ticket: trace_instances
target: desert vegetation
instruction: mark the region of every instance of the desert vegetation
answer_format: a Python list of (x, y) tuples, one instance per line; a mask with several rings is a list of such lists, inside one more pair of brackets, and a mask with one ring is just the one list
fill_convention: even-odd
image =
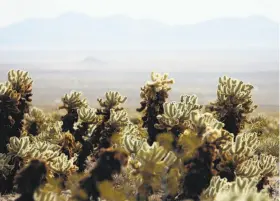
[(194, 94), (183, 94), (178, 102), (168, 101), (169, 93), (176, 81), (167, 74), (151, 73), (151, 80), (147, 81), (140, 90), (141, 103), (139, 108), (135, 108), (142, 118), (131, 118), (124, 106), (128, 98), (116, 91), (105, 92), (104, 96), (97, 99), (99, 107), (92, 108), (82, 92), (72, 91), (62, 96), (61, 105), (56, 112), (45, 112), (32, 104), (32, 87), (34, 83), (28, 72), (20, 70), (10, 70), (7, 79), (0, 86), (0, 199), (23, 201), (99, 201), (155, 201), (159, 200), (170, 201), (190, 200), (197, 201), (219, 201), (244, 200), (267, 201), (277, 199), (278, 195), (279, 133), (279, 123), (277, 119), (263, 115), (251, 115), (257, 107), (254, 103), (252, 95), (253, 86), (240, 80), (225, 76), (218, 78), (217, 99), (206, 105), (199, 104), (199, 97)]

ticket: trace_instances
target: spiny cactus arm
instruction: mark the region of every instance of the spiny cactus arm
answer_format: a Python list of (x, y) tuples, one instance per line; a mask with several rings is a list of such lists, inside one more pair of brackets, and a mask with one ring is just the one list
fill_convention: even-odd
[(229, 186), (230, 191), (238, 193), (246, 193), (252, 191), (256, 191), (256, 186), (258, 182), (258, 180), (254, 178), (238, 177), (237, 176), (235, 181), (230, 183), (230, 188)]
[(192, 111), (190, 114), (190, 119), (192, 126), (194, 130), (198, 135), (198, 136), (202, 136), (204, 138), (209, 138), (207, 139), (214, 138), (214, 139), (220, 136), (221, 129), (224, 127), (224, 124), (216, 119), (214, 118), (213, 114), (209, 113), (207, 113), (201, 114), (197, 109), (196, 111)]
[(193, 94), (194, 95), (185, 95), (181, 96), (180, 100), (182, 104), (183, 102), (183, 104), (188, 107), (188, 111), (199, 110), (202, 108), (202, 105), (199, 105), (198, 102), (198, 98), (197, 96)]
[(87, 107), (88, 105), (87, 100), (81, 98), (82, 94), (81, 92), (72, 91), (68, 94), (66, 94), (62, 97), (61, 101), (62, 99), (63, 106), (60, 107), (60, 109), (65, 109), (69, 110), (82, 108), (83, 107)]
[(229, 182), (228, 184), (227, 179), (222, 179), (218, 176), (215, 176), (211, 179), (209, 187), (202, 192), (201, 196), (201, 200), (215, 200), (215, 198), (219, 192), (221, 192), (225, 191), (229, 189)]
[(22, 94), (15, 92), (17, 91), (13, 90), (11, 84), (8, 82), (4, 83), (1, 83), (0, 86), (0, 94), (2, 95), (6, 95), (13, 99), (18, 101), (19, 99), (20, 101), (21, 95)]
[(243, 177), (252, 178), (254, 177), (259, 178), (261, 174), (262, 171), (260, 167), (259, 168), (259, 163), (258, 156), (256, 155), (254, 156), (248, 160), (245, 161), (237, 166), (236, 171), (236, 175), (239, 176)]
[(110, 111), (110, 120), (109, 118), (108, 122), (111, 126), (116, 128), (127, 125), (129, 122), (128, 114), (127, 112), (123, 110), (119, 111), (116, 111), (112, 109)]
[(171, 102), (169, 103), (165, 103), (163, 104), (164, 112), (162, 115), (158, 115), (157, 118), (159, 122), (159, 124), (155, 124), (155, 128), (160, 129), (168, 128), (172, 128), (174, 126), (179, 124), (179, 120), (185, 115), (185, 112), (181, 111), (179, 107), (179, 104), (175, 102)]
[(220, 135), (216, 140), (216, 144), (219, 148), (220, 151), (223, 152), (229, 151), (232, 147), (232, 145), (234, 142), (234, 135), (225, 130), (221, 130), (219, 133)]
[(260, 156), (259, 163), (259, 167), (261, 170), (261, 172), (262, 176), (268, 176), (270, 177), (278, 175), (277, 161), (277, 157), (270, 155), (261, 154)]
[(13, 169), (14, 167), (14, 165), (11, 165), (10, 162), (12, 158), (11, 155), (4, 154), (0, 153), (0, 176), (4, 176), (5, 177), (9, 175)]
[(101, 99), (102, 98), (97, 99), (101, 107), (105, 108), (106, 110), (115, 109), (121, 109), (120, 104), (124, 103), (127, 99), (127, 97), (122, 96), (119, 92), (111, 91), (107, 92), (105, 94), (106, 99), (105, 100)]
[(48, 150), (54, 151), (58, 151), (61, 147), (59, 145), (51, 143), (47, 141), (37, 141), (33, 143), (34, 148), (41, 152), (44, 152)]
[[(256, 105), (252, 105), (253, 103), (251, 99), (251, 92), (254, 87), (250, 84), (245, 84), (241, 81), (227, 77), (228, 76), (224, 76), (219, 78), (219, 83), (217, 92), (218, 100), (221, 103), (226, 103), (230, 98), (234, 98), (235, 102), (240, 104), (236, 105), (236, 107), (242, 111), (244, 113), (249, 113), (253, 112), (256, 108), (257, 107)], [(246, 107), (243, 106), (247, 105), (246, 106)]]
[[(26, 132), (33, 135), (37, 135), (42, 131), (47, 128), (48, 124), (48, 120), (47, 117), (41, 109), (34, 107), (32, 107), (29, 113), (24, 114), (24, 121), (23, 119), (24, 124), (24, 128)], [(33, 125), (36, 125), (35, 129), (34, 129)]]
[(168, 78), (168, 74), (166, 73), (162, 75), (158, 73), (152, 72), (151, 75), (151, 80), (153, 81), (148, 81), (147, 84), (148, 86), (161, 87), (159, 88), (164, 87), (165, 87), (166, 90), (170, 90), (171, 89), (167, 86), (170, 84), (173, 84), (174, 83), (174, 79), (170, 79)]
[(88, 107), (84, 107), (82, 108), (81, 108), (77, 110), (79, 118), (79, 121), (84, 123), (95, 124), (99, 121), (98, 117), (96, 113), (97, 110), (93, 108)]
[(228, 150), (224, 149), (222, 154), (226, 155), (230, 155), (235, 163), (238, 164), (240, 164), (254, 155), (258, 146), (259, 141), (257, 136), (256, 133), (241, 133), (236, 136), (235, 141), (233, 138), (232, 141), (227, 146)]
[(25, 137), (19, 138), (15, 137), (11, 137), (10, 139), (10, 143), (7, 146), (8, 149), (10, 153), (14, 154), (22, 158), (27, 157), (33, 152), (35, 148), (31, 144), (29, 138), (30, 137)]
[(66, 201), (69, 200), (60, 194), (54, 193), (56, 192), (42, 190), (39, 190), (35, 191), (33, 198), (34, 198), (34, 201)]
[(126, 127), (122, 130), (124, 131), (122, 132), (124, 136), (127, 135), (133, 135), (134, 137), (138, 137), (140, 133), (138, 129), (138, 126), (130, 122), (125, 126)]
[(218, 90), (220, 94), (231, 95), (236, 95), (241, 98), (248, 98), (250, 95), (251, 91), (254, 87), (252, 85), (248, 84), (244, 84), (243, 82), (236, 79), (233, 79), (229, 77), (225, 76), (219, 78), (219, 83)]
[(29, 73), (27, 71), (17, 70), (10, 70), (8, 73), (8, 78), (9, 82), (17, 84), (19, 84), (20, 81), (23, 84), (27, 85), (31, 85), (33, 82), (31, 78), (29, 77)]
[(180, 124), (181, 125), (186, 127), (190, 119), (190, 115), (192, 111), (200, 110), (201, 106), (197, 104), (197, 97), (194, 95), (188, 96), (190, 95), (186, 95), (181, 97), (181, 102), (179, 103), (174, 102), (166, 103), (163, 104), (164, 113), (162, 115), (158, 115), (157, 118), (160, 124), (156, 124), (155, 127), (159, 129), (169, 128), (170, 129), (175, 126)]
[(28, 161), (35, 158), (43, 160), (49, 165), (49, 163), (55, 159), (55, 158), (59, 157), (60, 153), (59, 151), (45, 150), (47, 151), (42, 152), (39, 150), (37, 149), (35, 150), (31, 153), (30, 154), (28, 158), (27, 157), (27, 161)]
[[(222, 192), (217, 195), (215, 200), (213, 201), (234, 201), (238, 200), (243, 201), (273, 201), (273, 199), (269, 197), (269, 195), (265, 193), (260, 192), (260, 193), (252, 191), (253, 192), (241, 193), (237, 192), (225, 191), (226, 192)], [(202, 201), (204, 201), (203, 199)]]
[(8, 89), (7, 87), (4, 83), (0, 83), (0, 93), (1, 95), (5, 95), (7, 93)]
[(173, 152), (169, 152), (166, 150), (156, 142), (154, 142), (152, 146), (149, 146), (148, 143), (143, 143), (142, 147), (141, 148), (137, 154), (137, 158), (140, 162), (143, 167), (147, 165), (152, 163), (157, 164), (160, 166), (162, 166), (162, 168), (167, 167), (174, 163), (177, 159), (177, 158)]
[(28, 118), (28, 120), (30, 119), (40, 122), (45, 121), (47, 118), (43, 111), (43, 110), (40, 109), (36, 107), (31, 107), (30, 112), (29, 114), (25, 114), (26, 118)]
[[(20, 93), (23, 97), (28, 94), (32, 91), (32, 85), (33, 81), (29, 76), (28, 72), (20, 70), (12, 70), (8, 72), (8, 80), (11, 85), (13, 90), (14, 90), (18, 93)], [(30, 101), (29, 99), (28, 101)]]
[(123, 137), (122, 146), (123, 148), (124, 146), (124, 149), (130, 153), (136, 153), (140, 150), (142, 146), (145, 141), (140, 139), (138, 139), (132, 135), (126, 135)]
[(177, 159), (176, 155), (171, 151), (167, 153), (162, 161), (162, 163), (166, 164), (165, 165), (165, 166), (170, 167)]
[(62, 121), (56, 121), (52, 122), (48, 122), (46, 128), (36, 136), (32, 138), (32, 136), (29, 137), (34, 141), (47, 141), (51, 143), (56, 144), (60, 143), (63, 138), (62, 125), (63, 124)]
[(35, 137), (33, 138), (35, 142), (36, 141), (50, 141), (48, 142), (58, 144), (63, 139), (63, 135), (62, 132), (59, 132), (55, 133), (57, 132), (52, 133), (54, 132), (50, 132), (47, 130), (45, 131), (44, 131), (40, 133)]
[(142, 107), (142, 109), (145, 108), (148, 100), (152, 100), (156, 99), (156, 94), (161, 91), (166, 93), (171, 90), (171, 89), (170, 85), (174, 83), (174, 80), (168, 78), (168, 74), (161, 75), (153, 72), (152, 74), (151, 72), (151, 81), (146, 82), (146, 84), (141, 89), (140, 97), (145, 101), (141, 103)]
[(77, 159), (77, 156), (75, 156), (70, 159), (64, 154), (60, 154), (60, 155), (52, 160), (49, 165), (51, 170), (56, 173), (59, 174), (70, 174), (78, 169), (74, 164), (74, 163)]

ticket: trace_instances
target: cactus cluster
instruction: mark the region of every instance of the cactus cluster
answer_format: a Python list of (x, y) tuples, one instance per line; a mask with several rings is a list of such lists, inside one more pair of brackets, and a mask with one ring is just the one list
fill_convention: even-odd
[[(168, 94), (174, 81), (165, 74), (152, 73), (151, 78), (141, 89), (140, 97), (142, 98), (141, 107), (137, 110), (142, 113), (142, 119), (137, 122), (133, 121), (124, 107), (127, 98), (116, 91), (108, 91), (103, 98), (97, 98), (98, 107), (92, 108), (81, 92), (72, 91), (61, 98), (62, 104), (56, 112), (48, 113), (32, 105), (32, 80), (26, 71), (12, 70), (8, 74), (8, 81), (0, 85), (0, 194), (19, 193), (17, 201), (137, 201), (160, 200), (171, 201), (190, 200), (195, 201), (272, 200), (274, 194), (272, 181), (278, 174), (279, 152), (279, 123), (269, 117), (261, 116), (249, 116), (256, 107), (253, 103), (251, 94), (253, 86), (225, 76), (220, 78), (217, 93), (217, 100), (204, 108), (199, 104), (197, 95), (182, 95), (179, 101), (167, 102)], [(59, 109), (67, 112), (62, 115), (58, 113)]]
[(151, 81), (146, 82), (146, 84), (141, 89), (140, 97), (143, 99), (140, 104), (141, 104), (141, 107), (137, 109), (137, 111), (145, 113), (144, 114), (142, 118), (143, 122), (143, 127), (148, 129), (147, 130), (149, 135), (148, 141), (150, 145), (156, 140), (156, 135), (161, 132), (154, 126), (154, 125), (159, 123), (157, 117), (164, 112), (163, 105), (168, 97), (168, 93), (171, 89), (170, 85), (174, 83), (174, 80), (168, 78), (168, 74), (163, 74), (163, 75), (156, 73), (152, 72), (154, 73), (151, 73)]
[(209, 104), (207, 108), (210, 111), (214, 113), (217, 119), (225, 124), (225, 129), (236, 136), (244, 127), (247, 117), (246, 115), (251, 113), (255, 110), (257, 106), (253, 104), (252, 95), (251, 93), (254, 87), (250, 84), (246, 84), (242, 81), (225, 76), (219, 78), (219, 81), (217, 93), (217, 100), (214, 102)]

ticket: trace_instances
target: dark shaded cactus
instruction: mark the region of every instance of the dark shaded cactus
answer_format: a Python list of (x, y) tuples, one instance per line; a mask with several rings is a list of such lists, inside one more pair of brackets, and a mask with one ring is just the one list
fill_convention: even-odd
[(185, 176), (184, 175), (183, 188), (183, 193), (178, 196), (179, 201), (180, 200), (187, 199), (192, 199), (195, 201), (200, 201), (199, 197), (203, 190), (209, 186), (211, 179), (216, 173), (213, 162), (216, 160), (216, 146), (213, 144), (206, 143), (204, 144), (198, 148), (194, 157), (184, 162), (185, 167), (187, 172)]
[[(94, 157), (98, 159), (98, 153), (101, 148), (109, 148), (111, 145), (111, 138), (113, 134), (120, 131), (121, 126), (127, 124), (128, 120), (127, 114), (120, 105), (125, 102), (127, 98), (120, 95), (120, 92), (116, 92), (110, 91), (105, 94), (106, 100), (98, 99), (99, 105), (100, 103), (100, 108), (96, 110), (92, 109), (86, 108), (79, 110), (79, 115), (80, 123), (76, 131), (75, 136), (80, 136), (78, 137), (89, 135), (88, 139), (82, 141), (83, 146), (78, 158), (77, 162), (78, 162), (79, 171), (83, 171), (85, 168), (85, 162), (87, 157), (93, 152)], [(91, 126), (94, 126), (94, 129), (87, 129)], [(89, 134), (83, 133), (85, 131)]]
[(140, 95), (143, 100), (141, 102), (141, 107), (136, 111), (140, 112), (144, 111), (144, 116), (142, 117), (143, 123), (143, 128), (147, 128), (147, 129), (149, 136), (148, 141), (150, 145), (155, 141), (156, 141), (156, 136), (163, 131), (156, 128), (155, 129), (155, 124), (159, 124), (157, 117), (159, 115), (164, 113), (163, 105), (168, 97), (168, 93), (171, 89), (172, 88), (168, 85), (175, 83), (173, 79), (168, 79), (168, 74), (161, 75), (156, 73), (152, 73), (151, 75), (151, 79), (152, 81), (147, 82), (145, 86), (141, 88), (141, 92)]
[(7, 153), (6, 145), (10, 137), (14, 136), (18, 137), (21, 135), (23, 124), (24, 114), (29, 113), (29, 107), (31, 102), (32, 90), (32, 84), (33, 82), (31, 78), (29, 77), (28, 72), (17, 70), (18, 71), (12, 70), (8, 72), (8, 81), (4, 84), (0, 84), (0, 115), (1, 113), (0, 122), (0, 136), (1, 142), (0, 153)]
[(251, 92), (253, 88), (253, 86), (249, 84), (245, 84), (241, 81), (237, 80), (224, 76), (219, 79), (219, 83), (217, 93), (217, 100), (214, 102), (209, 104), (206, 108), (209, 111), (214, 113), (217, 119), (225, 124), (224, 129), (232, 133), (236, 136), (240, 131), (240, 130), (244, 128), (244, 125), (247, 120), (247, 115), (253, 112), (257, 106), (253, 104), (251, 96)]
[(87, 193), (87, 199), (79, 197), (74, 198), (80, 201), (90, 200), (97, 201), (100, 196), (100, 191), (99, 193), (98, 185), (100, 182), (107, 181), (113, 181), (113, 174), (119, 173), (121, 172), (121, 168), (122, 166), (126, 166), (128, 162), (128, 155), (124, 152), (119, 151), (115, 150), (109, 150), (103, 149), (101, 154), (98, 160), (95, 168), (90, 172), (90, 176), (80, 181), (80, 189)]
[(13, 135), (12, 132), (12, 127), (14, 126), (15, 122), (14, 117), (20, 112), (17, 106), (17, 101), (14, 99), (13, 99), (7, 95), (2, 95), (4, 94), (0, 95), (0, 153), (7, 153), (7, 149), (6, 145), (9, 141), (9, 138)]
[(81, 99), (81, 93), (73, 91), (72, 90), (69, 94), (66, 94), (62, 97), (62, 101), (63, 105), (58, 108), (61, 109), (65, 109), (67, 112), (67, 114), (63, 116), (62, 117), (61, 119), (63, 123), (62, 127), (62, 131), (65, 132), (69, 131), (70, 133), (74, 134), (74, 125), (78, 120), (78, 115), (77, 110), (83, 107), (87, 107), (87, 103), (86, 99)]
[(44, 162), (42, 162), (38, 160), (32, 160), (27, 167), (26, 167), (19, 171), (15, 177), (15, 181), (14, 181), (17, 186), (17, 191), (20, 195), (20, 197), (15, 201), (33, 201), (33, 195), (36, 189), (41, 185), (45, 183), (46, 182), (47, 168)]

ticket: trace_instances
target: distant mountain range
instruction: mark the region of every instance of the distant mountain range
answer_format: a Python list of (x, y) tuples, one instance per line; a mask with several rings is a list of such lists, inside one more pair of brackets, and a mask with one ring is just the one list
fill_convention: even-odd
[(227, 18), (210, 20), (192, 25), (179, 25), (173, 26), (150, 20), (137, 20), (123, 16), (114, 16), (103, 18), (92, 18), (86, 15), (77, 13), (68, 13), (53, 19), (31, 19), (0, 28), (0, 48), (4, 49), (17, 48), (38, 48), (42, 49), (47, 48), (54, 49), (58, 48), (101, 49), (179, 49), (193, 49), (191, 48), (204, 49), (235, 49), (257, 48), (278, 49), (279, 33), (278, 29), (279, 24), (264, 17), (258, 16), (253, 16), (245, 18)]

